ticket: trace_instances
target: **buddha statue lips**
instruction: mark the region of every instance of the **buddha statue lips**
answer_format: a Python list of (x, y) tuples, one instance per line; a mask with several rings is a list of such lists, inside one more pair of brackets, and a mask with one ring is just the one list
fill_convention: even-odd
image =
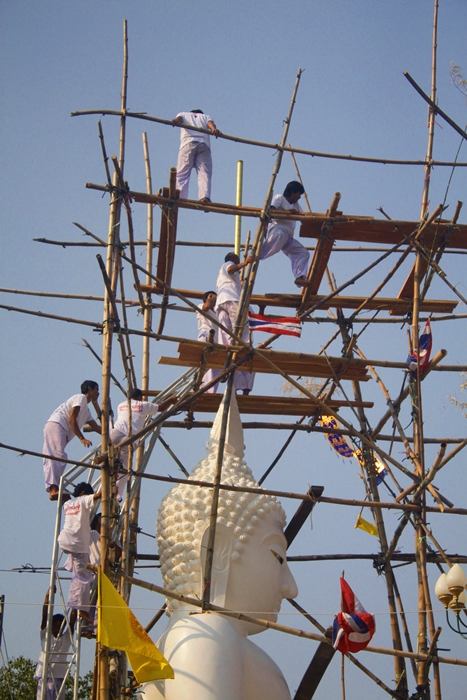
[[(159, 698), (201, 700), (251, 700), (267, 696), (269, 700), (290, 700), (290, 694), (282, 674), (271, 658), (246, 638), (265, 629), (258, 624), (229, 618), (217, 613), (200, 614), (200, 609), (172, 599), (167, 599), (170, 625), (157, 645), (175, 670), (175, 680), (146, 685), (143, 697), (154, 699)], [(286, 562), (286, 542), (283, 532), (286, 514), (276, 498), (263, 494), (220, 490), (219, 497), (211, 581), (211, 603), (264, 620), (275, 621), (283, 599), (297, 596), (297, 587)], [(166, 588), (189, 597), (201, 598), (212, 498), (212, 489), (179, 483), (163, 499), (158, 515), (157, 532), (162, 577)], [(222, 468), (221, 483), (258, 488), (258, 484), (243, 459), (243, 434), (236, 400), (234, 395), (230, 405)], [(190, 479), (213, 482), (215, 475), (223, 404), (221, 404), (211, 432), (207, 455), (192, 472)]]

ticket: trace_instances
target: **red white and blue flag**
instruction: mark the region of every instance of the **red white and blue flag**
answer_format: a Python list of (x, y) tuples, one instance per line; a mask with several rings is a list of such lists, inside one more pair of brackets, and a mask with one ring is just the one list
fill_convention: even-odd
[(357, 652), (366, 648), (374, 634), (375, 630), (375, 623), (374, 616), (366, 611), (361, 604), (342, 575), (340, 579), (341, 595), (341, 611), (335, 616), (333, 624), (332, 639), (333, 645), (335, 649), (345, 654), (351, 652)]
[(429, 319), (426, 320), (423, 332), (419, 338), (419, 344), (418, 359), (416, 351), (411, 351), (407, 359), (408, 366), (410, 374), (415, 379), (417, 372), (417, 365), (420, 369), (420, 377), (425, 374), (430, 358), (432, 347), (432, 340), (431, 325)]
[(250, 331), (261, 331), (277, 335), (288, 335), (298, 337), (301, 335), (301, 321), (297, 316), (290, 317), (256, 314), (250, 311), (248, 313), (249, 327)]

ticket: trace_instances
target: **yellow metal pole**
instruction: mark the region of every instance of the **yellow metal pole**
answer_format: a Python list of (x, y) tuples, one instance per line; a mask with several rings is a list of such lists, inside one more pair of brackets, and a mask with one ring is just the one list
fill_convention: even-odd
[[(243, 163), (242, 159), (237, 161), (236, 176), (236, 205), (241, 207), (242, 203), (243, 175)], [(238, 255), (240, 255), (241, 238), (241, 216), (236, 214), (235, 219), (234, 244), (234, 252)]]

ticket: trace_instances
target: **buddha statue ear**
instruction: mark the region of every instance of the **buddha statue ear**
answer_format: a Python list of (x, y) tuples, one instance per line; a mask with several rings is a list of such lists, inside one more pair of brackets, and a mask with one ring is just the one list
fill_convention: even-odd
[[(225, 601), (229, 576), (231, 557), (233, 546), (233, 532), (231, 528), (227, 528), (219, 523), (216, 527), (213, 562), (211, 578), (211, 589), (210, 602), (220, 606), (225, 606)], [(200, 546), (201, 548), (200, 555), (202, 576), (201, 583), (200, 597), (202, 597), (202, 591), (205, 572), (207, 550), (209, 535), (209, 527), (207, 527), (202, 537)]]

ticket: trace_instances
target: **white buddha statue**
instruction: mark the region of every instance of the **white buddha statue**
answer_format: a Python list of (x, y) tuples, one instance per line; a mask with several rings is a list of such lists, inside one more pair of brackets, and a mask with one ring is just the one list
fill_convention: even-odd
[[(256, 624), (230, 618), (214, 612), (201, 613), (200, 609), (168, 598), (169, 626), (157, 644), (175, 671), (175, 679), (146, 684), (143, 697), (149, 700), (251, 700), (290, 700), (290, 693), (280, 669), (262, 649), (248, 639), (249, 635), (261, 632), (264, 628)], [(286, 541), (283, 533), (285, 514), (277, 499), (268, 495), (220, 490), (211, 584), (211, 603), (259, 618), (275, 621), (283, 598), (294, 598), (297, 594), (297, 587), (286, 562)], [(165, 588), (201, 600), (206, 546), (208, 538), (212, 491), (208, 488), (181, 484), (174, 487), (163, 500), (158, 516), (157, 531), (161, 568)], [(236, 398), (232, 396), (222, 470), (222, 482), (238, 486), (258, 487), (251, 471), (243, 460), (243, 436)], [(199, 463), (190, 478), (197, 480), (214, 481), (222, 410), (222, 403), (212, 429), (206, 458)]]

